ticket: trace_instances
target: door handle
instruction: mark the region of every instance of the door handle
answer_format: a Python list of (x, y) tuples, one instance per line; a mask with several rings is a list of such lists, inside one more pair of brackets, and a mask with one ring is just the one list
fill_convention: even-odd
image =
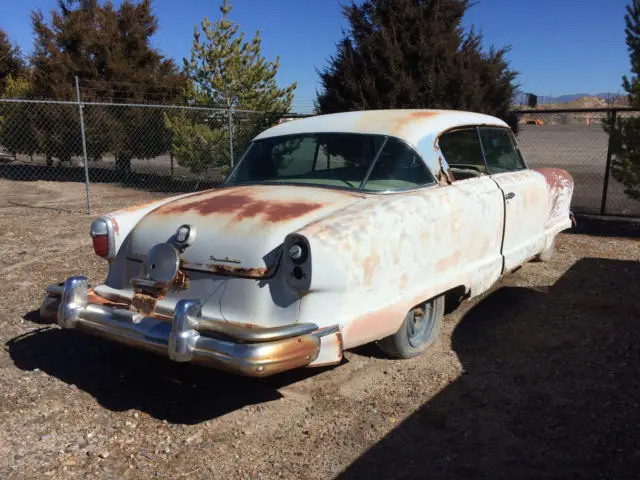
[(511, 199), (515, 197), (515, 193), (514, 192), (510, 192), (505, 195), (505, 199), (507, 200)]

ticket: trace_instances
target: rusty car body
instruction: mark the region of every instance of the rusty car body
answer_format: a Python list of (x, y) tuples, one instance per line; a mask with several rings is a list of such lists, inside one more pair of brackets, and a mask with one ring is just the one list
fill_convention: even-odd
[(106, 281), (91, 288), (83, 275), (49, 286), (40, 313), (55, 318), (63, 328), (73, 328), (167, 356), (178, 362), (194, 362), (244, 375), (263, 376), (300, 367), (339, 364), (346, 349), (376, 341), (392, 356), (406, 358), (420, 354), (436, 339), (445, 299), (467, 300), (486, 292), (501, 276), (536, 258), (546, 258), (552, 251), (556, 234), (572, 226), (570, 207), (574, 184), (569, 172), (555, 168), (529, 169), (507, 124), (491, 116), (468, 112), (433, 110), (383, 110), (322, 115), (283, 123), (267, 129), (254, 138), (223, 184), (211, 190), (181, 195), (117, 211), (95, 219), (90, 228), (96, 253), (110, 262)]

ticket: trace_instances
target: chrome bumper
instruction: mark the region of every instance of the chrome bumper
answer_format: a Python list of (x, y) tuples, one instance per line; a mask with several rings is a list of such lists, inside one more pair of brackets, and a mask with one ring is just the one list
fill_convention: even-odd
[(89, 302), (87, 277), (71, 277), (62, 285), (50, 285), (41, 311), (55, 312), (57, 323), (64, 328), (74, 328), (124, 344), (162, 354), (177, 362), (192, 362), (247, 376), (260, 377), (308, 365), (319, 356), (322, 337), (336, 333), (339, 327), (318, 328), (316, 324), (296, 324), (272, 328), (246, 328), (224, 322), (203, 319), (200, 300), (181, 300), (177, 302), (171, 323), (124, 309), (114, 308)]

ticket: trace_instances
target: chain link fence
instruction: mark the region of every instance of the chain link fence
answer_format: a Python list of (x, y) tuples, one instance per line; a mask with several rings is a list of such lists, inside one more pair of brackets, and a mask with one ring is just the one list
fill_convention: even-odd
[(0, 99), (0, 178), (17, 181), (86, 182), (87, 208), (91, 214), (91, 198), (90, 185), (98, 183), (113, 183), (154, 192), (179, 193), (211, 188), (222, 180), (229, 169), (246, 148), (251, 139), (261, 131), (288, 118), (296, 118), (291, 114), (272, 114), (242, 110), (169, 105), (6, 99)]
[[(91, 184), (112, 183), (144, 191), (171, 194), (211, 188), (221, 181), (230, 167), (240, 156), (252, 138), (262, 130), (297, 115), (281, 115), (227, 109), (159, 104), (130, 104), (89, 101), (61, 101), (0, 99), (0, 179), (20, 181), (82, 182), (86, 184), (87, 209), (91, 210)], [(640, 202), (627, 196), (623, 185), (610, 174), (609, 139), (601, 123), (614, 109), (589, 110), (535, 110), (519, 112), (520, 125), (518, 141), (531, 167), (557, 167), (566, 169), (574, 176), (576, 186), (572, 208), (577, 213), (629, 216), (640, 216)], [(616, 108), (615, 113), (620, 116), (640, 116), (640, 112)]]
[(546, 110), (524, 110), (519, 112), (519, 125), (518, 142), (530, 167), (556, 167), (566, 169), (575, 179), (575, 189), (572, 208), (575, 213), (635, 217), (640, 216), (640, 201), (630, 198), (624, 191), (624, 185), (610, 175), (612, 156), (610, 151), (609, 138), (603, 127), (603, 123), (612, 113), (621, 118), (640, 117), (640, 112), (624, 108), (601, 108), (589, 110), (566, 109)]

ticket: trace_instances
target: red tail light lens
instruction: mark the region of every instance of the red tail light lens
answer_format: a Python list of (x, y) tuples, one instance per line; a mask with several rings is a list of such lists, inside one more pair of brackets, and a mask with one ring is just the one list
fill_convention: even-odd
[(110, 253), (113, 254), (110, 250), (110, 244), (113, 239), (109, 239), (110, 229), (106, 219), (97, 219), (92, 222), (91, 229), (91, 235), (93, 243), (94, 252), (99, 256), (103, 258), (109, 258)]
[(109, 252), (109, 248), (108, 235), (98, 235), (93, 237), (93, 247), (96, 254), (101, 257), (107, 257)]

